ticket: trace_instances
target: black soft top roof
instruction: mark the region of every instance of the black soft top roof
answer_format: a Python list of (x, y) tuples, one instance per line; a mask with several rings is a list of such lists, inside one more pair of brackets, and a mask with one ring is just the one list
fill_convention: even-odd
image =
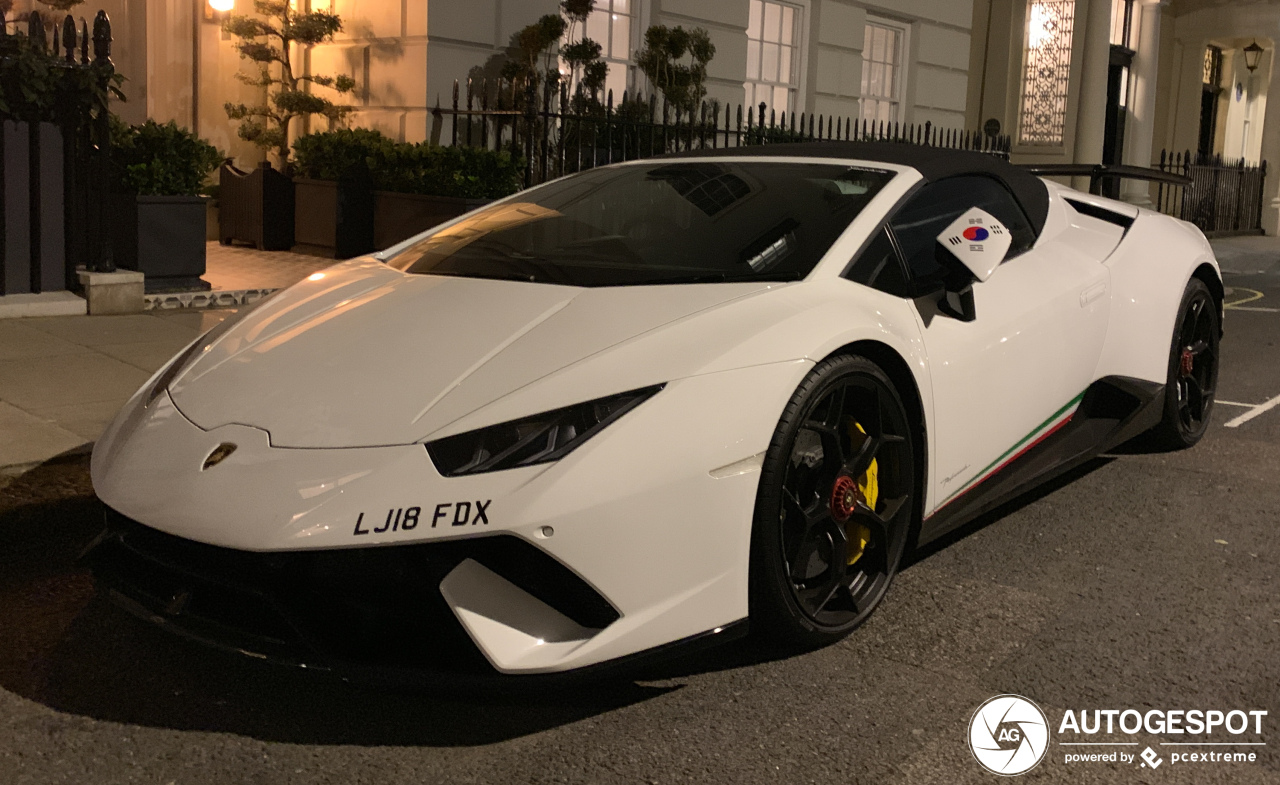
[(992, 154), (932, 147), (908, 143), (823, 141), (817, 142), (755, 145), (726, 148), (695, 150), (661, 156), (667, 158), (736, 157), (773, 157), (782, 156), (844, 158), (881, 162), (912, 167), (930, 182), (958, 175), (985, 175), (1001, 181), (1021, 204), (1037, 235), (1042, 229), (1048, 214), (1048, 191), (1043, 181), (1027, 172)]

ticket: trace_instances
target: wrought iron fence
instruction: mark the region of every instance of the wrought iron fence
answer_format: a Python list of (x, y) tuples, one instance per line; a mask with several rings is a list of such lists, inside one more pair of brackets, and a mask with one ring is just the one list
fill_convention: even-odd
[(1156, 187), (1155, 202), (1160, 211), (1193, 223), (1207, 234), (1219, 236), (1235, 234), (1261, 234), (1266, 164), (1250, 165), (1243, 160), (1228, 161), (1219, 156), (1193, 156), (1190, 151), (1175, 154), (1162, 150), (1157, 167), (1160, 171), (1176, 173), (1190, 179), (1190, 183), (1185, 185), (1159, 183)]
[(524, 158), (526, 187), (566, 174), (601, 165), (680, 151), (799, 141), (887, 141), (988, 153), (1009, 159), (1011, 138), (919, 124), (877, 122), (825, 114), (777, 112), (766, 108), (704, 102), (695, 110), (683, 109), (653, 95), (647, 98), (625, 94), (616, 104), (611, 90), (602, 102), (578, 92), (571, 96), (565, 82), (521, 83), (508, 79), (454, 81), (450, 108), (433, 109), (432, 141), (509, 151)]
[(0, 12), (0, 58), (19, 58), (22, 47), (30, 44), (55, 79), (92, 80), (101, 88), (102, 106), (60, 105), (52, 107), (52, 118), (0, 112), (4, 132), (0, 134), (0, 221), (0, 294), (29, 292), (78, 287), (76, 267), (105, 271), (113, 270), (105, 213), (110, 129), (105, 97), (115, 72), (110, 57), (112, 39), (110, 22), (104, 11), (97, 12), (91, 27), (83, 17), (78, 22), (68, 13), (61, 23), (53, 22), (51, 47), (44, 17), (34, 9), (20, 22), (9, 22)]

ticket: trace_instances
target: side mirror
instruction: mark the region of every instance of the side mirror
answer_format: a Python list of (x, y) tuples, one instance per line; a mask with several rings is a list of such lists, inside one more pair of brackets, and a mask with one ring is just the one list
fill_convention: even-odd
[(1006, 227), (984, 210), (974, 207), (963, 214), (948, 226), (936, 239), (943, 253), (939, 253), (939, 260), (948, 271), (942, 295), (937, 306), (943, 313), (963, 321), (973, 321), (976, 317), (971, 283), (986, 281), (1008, 253), (1013, 240)]

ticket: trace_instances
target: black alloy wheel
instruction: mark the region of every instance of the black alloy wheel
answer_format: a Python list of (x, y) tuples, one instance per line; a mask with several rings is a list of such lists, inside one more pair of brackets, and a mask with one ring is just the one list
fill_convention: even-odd
[(1203, 437), (1211, 417), (1218, 375), (1220, 330), (1218, 312), (1210, 291), (1202, 281), (1193, 278), (1188, 285), (1178, 314), (1169, 361), (1164, 418), (1158, 430), (1166, 445), (1175, 449), (1190, 447)]
[(902, 559), (916, 506), (916, 476), (910, 425), (903, 403), (888, 376), (877, 365), (861, 357), (839, 356), (820, 363), (805, 379), (785, 411), (765, 459), (753, 528), (751, 606), (752, 626), (773, 638), (805, 646), (821, 645), (839, 639), (864, 621), (884, 597)]

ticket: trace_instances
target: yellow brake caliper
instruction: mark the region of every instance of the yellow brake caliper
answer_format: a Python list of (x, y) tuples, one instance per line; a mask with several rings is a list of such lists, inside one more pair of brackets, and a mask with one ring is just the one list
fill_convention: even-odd
[[(845, 526), (849, 544), (847, 563), (851, 566), (860, 559), (870, 541), (871, 531), (868, 527), (851, 518)], [(856, 479), (858, 491), (869, 508), (875, 510), (878, 498), (878, 464), (874, 458), (865, 473)], [(866, 438), (866, 432), (859, 423), (851, 420), (850, 435), (855, 451)]]

